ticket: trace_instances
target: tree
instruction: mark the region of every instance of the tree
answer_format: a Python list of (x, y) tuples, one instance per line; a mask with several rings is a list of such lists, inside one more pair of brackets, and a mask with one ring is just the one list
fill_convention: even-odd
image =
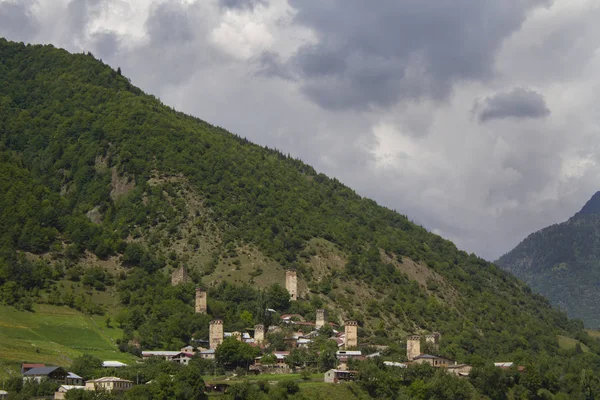
[(75, 358), (71, 366), (71, 371), (72, 371), (81, 376), (86, 380), (90, 379), (95, 376), (98, 376), (97, 370), (102, 368), (102, 360), (92, 355), (88, 354), (82, 355), (82, 356)]
[(281, 312), (287, 310), (290, 306), (290, 293), (285, 288), (278, 284), (273, 284), (268, 288), (266, 292), (267, 302), (269, 307)]
[(238, 367), (243, 367), (247, 369), (249, 366), (259, 354), (259, 350), (245, 343), (239, 341), (232, 337), (228, 337), (216, 348), (215, 355), (216, 361), (226, 369), (232, 370)]

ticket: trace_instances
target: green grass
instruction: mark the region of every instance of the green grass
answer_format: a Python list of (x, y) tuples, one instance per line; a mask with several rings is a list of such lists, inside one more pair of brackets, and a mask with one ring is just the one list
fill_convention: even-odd
[(585, 330), (588, 335), (595, 339), (600, 339), (600, 330), (597, 330), (587, 329)]
[(558, 343), (560, 348), (564, 350), (570, 350), (575, 348), (578, 343), (580, 344), (582, 351), (586, 353), (590, 351), (589, 347), (579, 341), (575, 339), (560, 335), (558, 335)]
[(116, 360), (129, 363), (134, 362), (134, 357), (126, 353), (122, 353), (116, 348), (115, 339), (121, 336), (121, 330), (115, 327), (107, 328), (103, 317), (99, 316), (91, 317), (70, 308), (50, 305), (34, 305), (34, 312), (19, 311), (10, 307), (0, 306), (0, 378), (18, 372), (21, 362), (36, 362), (64, 366), (69, 366), (73, 359), (85, 353), (94, 355), (104, 360)]

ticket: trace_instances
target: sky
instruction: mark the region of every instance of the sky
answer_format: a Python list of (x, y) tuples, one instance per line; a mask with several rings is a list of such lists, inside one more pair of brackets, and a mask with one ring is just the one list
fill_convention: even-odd
[(359, 194), (408, 216), (411, 220), (456, 243), (459, 248), (492, 260), (507, 252), (530, 233), (573, 216), (600, 187), (600, 113), (596, 109), (600, 101), (600, 4), (597, 0), (183, 0), (0, 0), (0, 36), (17, 41), (52, 44), (74, 52), (89, 51), (130, 78), (134, 84), (171, 106), (259, 143), (293, 155), (354, 189)]

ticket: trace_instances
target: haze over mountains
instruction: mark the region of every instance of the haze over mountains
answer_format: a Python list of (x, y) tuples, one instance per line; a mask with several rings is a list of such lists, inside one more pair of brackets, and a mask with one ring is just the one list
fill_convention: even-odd
[(529, 235), (517, 247), (501, 257), (495, 263), (528, 283), (532, 289), (548, 298), (554, 305), (567, 312), (570, 317), (582, 319), (587, 326), (595, 328), (600, 326), (600, 192), (596, 192), (579, 212), (563, 223), (555, 224)]

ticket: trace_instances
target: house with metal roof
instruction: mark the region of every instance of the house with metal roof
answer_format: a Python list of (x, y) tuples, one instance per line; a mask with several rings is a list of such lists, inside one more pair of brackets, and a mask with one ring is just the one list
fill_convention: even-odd
[(86, 390), (94, 391), (98, 390), (102, 390), (110, 392), (115, 391), (124, 391), (132, 388), (134, 384), (133, 381), (128, 380), (115, 377), (103, 377), (101, 378), (87, 381), (85, 386)]
[(43, 367), (32, 368), (23, 374), (23, 382), (35, 381), (39, 383), (43, 380), (48, 380), (59, 383), (64, 383), (69, 373), (61, 367), (53, 366)]

